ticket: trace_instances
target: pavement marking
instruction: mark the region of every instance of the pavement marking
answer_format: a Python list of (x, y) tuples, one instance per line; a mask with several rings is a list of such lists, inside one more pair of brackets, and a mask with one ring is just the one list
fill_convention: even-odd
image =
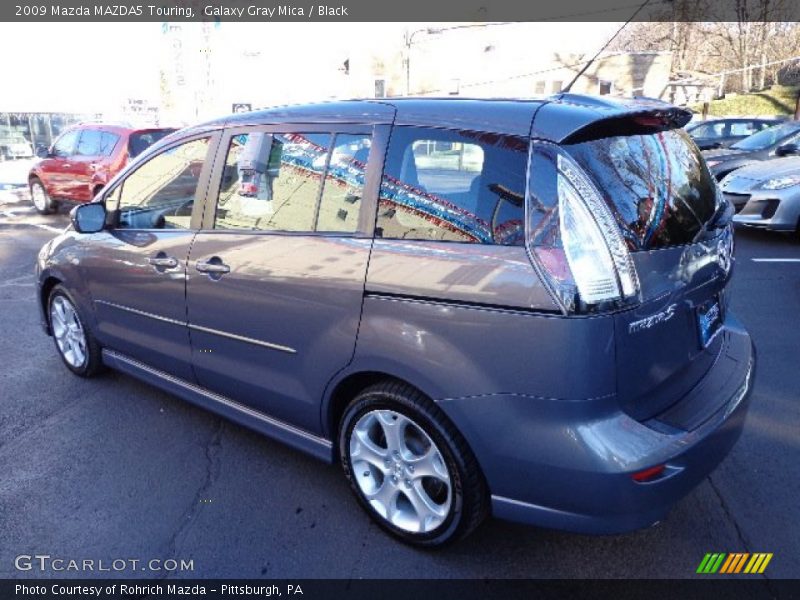
[[(36, 227), (45, 230), (52, 232), (59, 233), (63, 232), (66, 226), (60, 228), (49, 225), (37, 223), (31, 223), (19, 222), (19, 221), (11, 223), (3, 221), (0, 221), (0, 225), (23, 225)], [(7, 215), (5, 216), (13, 217), (13, 215), (9, 215), (4, 211), (0, 211), (0, 213)]]
[(791, 263), (796, 262), (800, 262), (800, 258), (752, 258), (751, 260), (754, 262), (777, 262), (775, 263), (787, 262)]

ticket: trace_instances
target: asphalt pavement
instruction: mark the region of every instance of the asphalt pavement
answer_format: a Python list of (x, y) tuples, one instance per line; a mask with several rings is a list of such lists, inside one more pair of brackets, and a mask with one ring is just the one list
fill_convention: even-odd
[(67, 224), (66, 211), (44, 217), (32, 212), (23, 191), (0, 190), (0, 497), (0, 577), (50, 576), (83, 577), (115, 575), (109, 572), (21, 571), (14, 566), (16, 556), (42, 554), (69, 560), (193, 560), (193, 571), (123, 571), (125, 577), (367, 578), (692, 577), (706, 552), (770, 552), (775, 554), (762, 579), (800, 577), (800, 362), (800, 262), (756, 262), (757, 258), (800, 259), (800, 240), (767, 233), (738, 231), (732, 308), (756, 340), (759, 363), (751, 411), (741, 440), (724, 463), (657, 526), (631, 534), (615, 536), (584, 536), (490, 520), (469, 538), (442, 551), (419, 551), (394, 541), (381, 532), (358, 507), (338, 467), (326, 465), (114, 371), (89, 381), (72, 376), (62, 364), (49, 337), (40, 330), (34, 294), (33, 262), (41, 245)]

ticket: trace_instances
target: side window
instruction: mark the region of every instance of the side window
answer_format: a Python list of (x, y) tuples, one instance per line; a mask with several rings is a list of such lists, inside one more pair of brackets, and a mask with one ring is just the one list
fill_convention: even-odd
[(755, 126), (753, 122), (732, 122), (731, 125), (730, 135), (735, 136), (746, 136), (756, 132), (757, 128)]
[(448, 241), (489, 244), (520, 245), (524, 244), (524, 202), (527, 150), (527, 144), (524, 138), (468, 131), (454, 131), (404, 127), (396, 127), (392, 134), (380, 195), (376, 234), (385, 238)]
[(118, 228), (135, 229), (189, 228), (192, 209), (202, 169), (209, 148), (209, 138), (202, 138), (173, 147), (154, 156), (131, 173), (107, 198), (107, 209), (119, 211)]
[(273, 134), (254, 132), (233, 137), (229, 147), (218, 198), (214, 229), (309, 232), (313, 230), (321, 182), (326, 165), (332, 136), (328, 134), (305, 133)]
[(76, 155), (81, 156), (98, 156), (102, 154), (100, 153), (102, 133), (98, 131), (89, 129), (86, 129), (81, 132), (76, 151)]
[(57, 157), (64, 158), (72, 156), (79, 132), (80, 131), (72, 131), (65, 134), (57, 140), (53, 147), (53, 154)]
[(107, 132), (102, 132), (101, 137), (99, 151), (99, 156), (110, 156), (113, 152), (116, 145), (119, 140), (119, 136), (115, 134)]
[(336, 134), (327, 170), (325, 175), (317, 222), (316, 230), (324, 232), (341, 232), (352, 233), (357, 230), (367, 161), (371, 145), (371, 138), (364, 135)]

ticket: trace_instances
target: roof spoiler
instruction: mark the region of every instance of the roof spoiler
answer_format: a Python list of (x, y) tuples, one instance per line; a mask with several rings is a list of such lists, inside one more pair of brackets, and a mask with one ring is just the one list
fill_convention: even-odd
[(535, 117), (532, 130), (533, 136), (565, 144), (578, 143), (611, 136), (619, 136), (649, 134), (682, 127), (692, 119), (692, 112), (659, 100), (644, 98), (617, 98), (597, 97), (574, 94), (563, 94), (554, 97), (538, 111)]

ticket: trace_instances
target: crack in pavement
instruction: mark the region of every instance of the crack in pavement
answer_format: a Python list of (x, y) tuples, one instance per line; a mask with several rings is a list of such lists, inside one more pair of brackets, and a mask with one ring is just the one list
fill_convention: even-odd
[[(748, 554), (752, 554), (750, 544), (747, 540), (738, 522), (734, 516), (730, 508), (719, 489), (712, 479), (711, 475), (708, 475), (707, 479), (720, 504), (725, 515), (732, 524), (741, 543)], [(774, 589), (771, 581), (766, 572), (760, 574), (764, 580), (773, 598), (779, 597), (776, 589)]]
[[(179, 538), (185, 535), (189, 530), (201, 508), (201, 501), (214, 484), (219, 475), (221, 467), (217, 457), (221, 449), (221, 443), (226, 421), (222, 418), (216, 418), (216, 426), (211, 436), (205, 446), (206, 470), (204, 479), (194, 496), (190, 505), (181, 517), (177, 528), (167, 543), (167, 556), (176, 558), (178, 550)], [(157, 579), (167, 579), (171, 573), (165, 571), (163, 576)]]

